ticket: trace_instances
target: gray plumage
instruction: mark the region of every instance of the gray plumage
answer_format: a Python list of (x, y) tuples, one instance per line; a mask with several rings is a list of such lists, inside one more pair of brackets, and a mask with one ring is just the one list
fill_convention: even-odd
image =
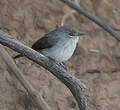
[(48, 33), (43, 37), (38, 40), (33, 44), (32, 49), (37, 50), (42, 49), (49, 48), (56, 44), (59, 40), (60, 39), (61, 39), (68, 36), (70, 33), (72, 35), (73, 33), (73, 36), (76, 31), (74, 30), (70, 27), (66, 26), (61, 26), (63, 27), (60, 27)]
[[(72, 55), (76, 47), (76, 45), (79, 39), (79, 36), (84, 35), (84, 33), (80, 33), (75, 31), (73, 28), (66, 26), (62, 26), (48, 33), (38, 40), (33, 44), (32, 49), (36, 50), (36, 51), (40, 52), (46, 56), (47, 56), (59, 62), (63, 62), (69, 59)], [(15, 59), (16, 58), (20, 57), (20, 54), (18, 57), (16, 55)]]

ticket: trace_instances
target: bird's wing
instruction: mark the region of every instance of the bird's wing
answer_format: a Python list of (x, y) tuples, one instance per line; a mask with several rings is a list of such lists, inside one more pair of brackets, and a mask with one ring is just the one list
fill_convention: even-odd
[(40, 50), (48, 48), (50, 48), (58, 42), (59, 38), (58, 36), (58, 39), (56, 33), (57, 35), (57, 33), (53, 31), (51, 32), (50, 32), (38, 40), (33, 44), (32, 49), (36, 50)]

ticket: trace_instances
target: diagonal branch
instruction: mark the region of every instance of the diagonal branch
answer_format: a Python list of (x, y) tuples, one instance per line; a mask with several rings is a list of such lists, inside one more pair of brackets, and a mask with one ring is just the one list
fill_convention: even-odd
[(83, 9), (82, 7), (77, 5), (69, 0), (59, 0), (61, 1), (68, 5), (70, 7), (75, 10), (79, 13), (82, 14), (86, 17), (94, 22), (108, 32), (114, 37), (118, 40), (120, 40), (120, 34), (117, 33), (113, 28), (106, 24), (97, 17)]
[(80, 110), (88, 110), (87, 102), (86, 102), (87, 100), (85, 96), (84, 95), (83, 91), (84, 87), (82, 83), (74, 77), (71, 74), (71, 73), (64, 69), (65, 68), (60, 65), (61, 64), (56, 63), (52, 60), (47, 57), (46, 57), (38, 52), (32, 49), (18, 41), (13, 37), (1, 31), (0, 32), (0, 43), (24, 55), (28, 58), (40, 65), (49, 71), (55, 76), (69, 88), (76, 100), (78, 104)]
[(39, 92), (34, 89), (26, 79), (22, 73), (17, 67), (13, 60), (8, 54), (5, 50), (3, 46), (0, 44), (0, 55), (5, 62), (10, 73), (11, 74), (15, 76), (20, 82), (27, 91), (32, 98), (34, 102), (34, 103), (39, 109), (44, 110), (50, 110), (49, 106), (47, 104), (39, 93)]

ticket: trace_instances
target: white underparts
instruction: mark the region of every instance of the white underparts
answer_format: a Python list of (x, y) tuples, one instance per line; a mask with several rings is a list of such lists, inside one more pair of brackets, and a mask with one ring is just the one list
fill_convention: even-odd
[(45, 56), (52, 57), (50, 58), (54, 59), (59, 62), (63, 62), (68, 60), (73, 54), (76, 47), (77, 43), (79, 39), (79, 37), (73, 37), (75, 38), (71, 38), (67, 40), (63, 40), (59, 42), (54, 46), (51, 48), (42, 50), (42, 52)]

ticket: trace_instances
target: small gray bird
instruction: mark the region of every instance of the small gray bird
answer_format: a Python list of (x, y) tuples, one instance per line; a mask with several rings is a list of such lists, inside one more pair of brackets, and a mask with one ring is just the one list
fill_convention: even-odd
[[(85, 34), (81, 32), (77, 32), (72, 28), (68, 26), (62, 26), (48, 33), (44, 36), (38, 40), (33, 44), (32, 49), (33, 49), (52, 59), (60, 63), (61, 63), (68, 60), (73, 54), (75, 50), (76, 46), (80, 36), (85, 35)], [(15, 59), (18, 58), (22, 56), (20, 53), (19, 55), (18, 55), (14, 57)]]

